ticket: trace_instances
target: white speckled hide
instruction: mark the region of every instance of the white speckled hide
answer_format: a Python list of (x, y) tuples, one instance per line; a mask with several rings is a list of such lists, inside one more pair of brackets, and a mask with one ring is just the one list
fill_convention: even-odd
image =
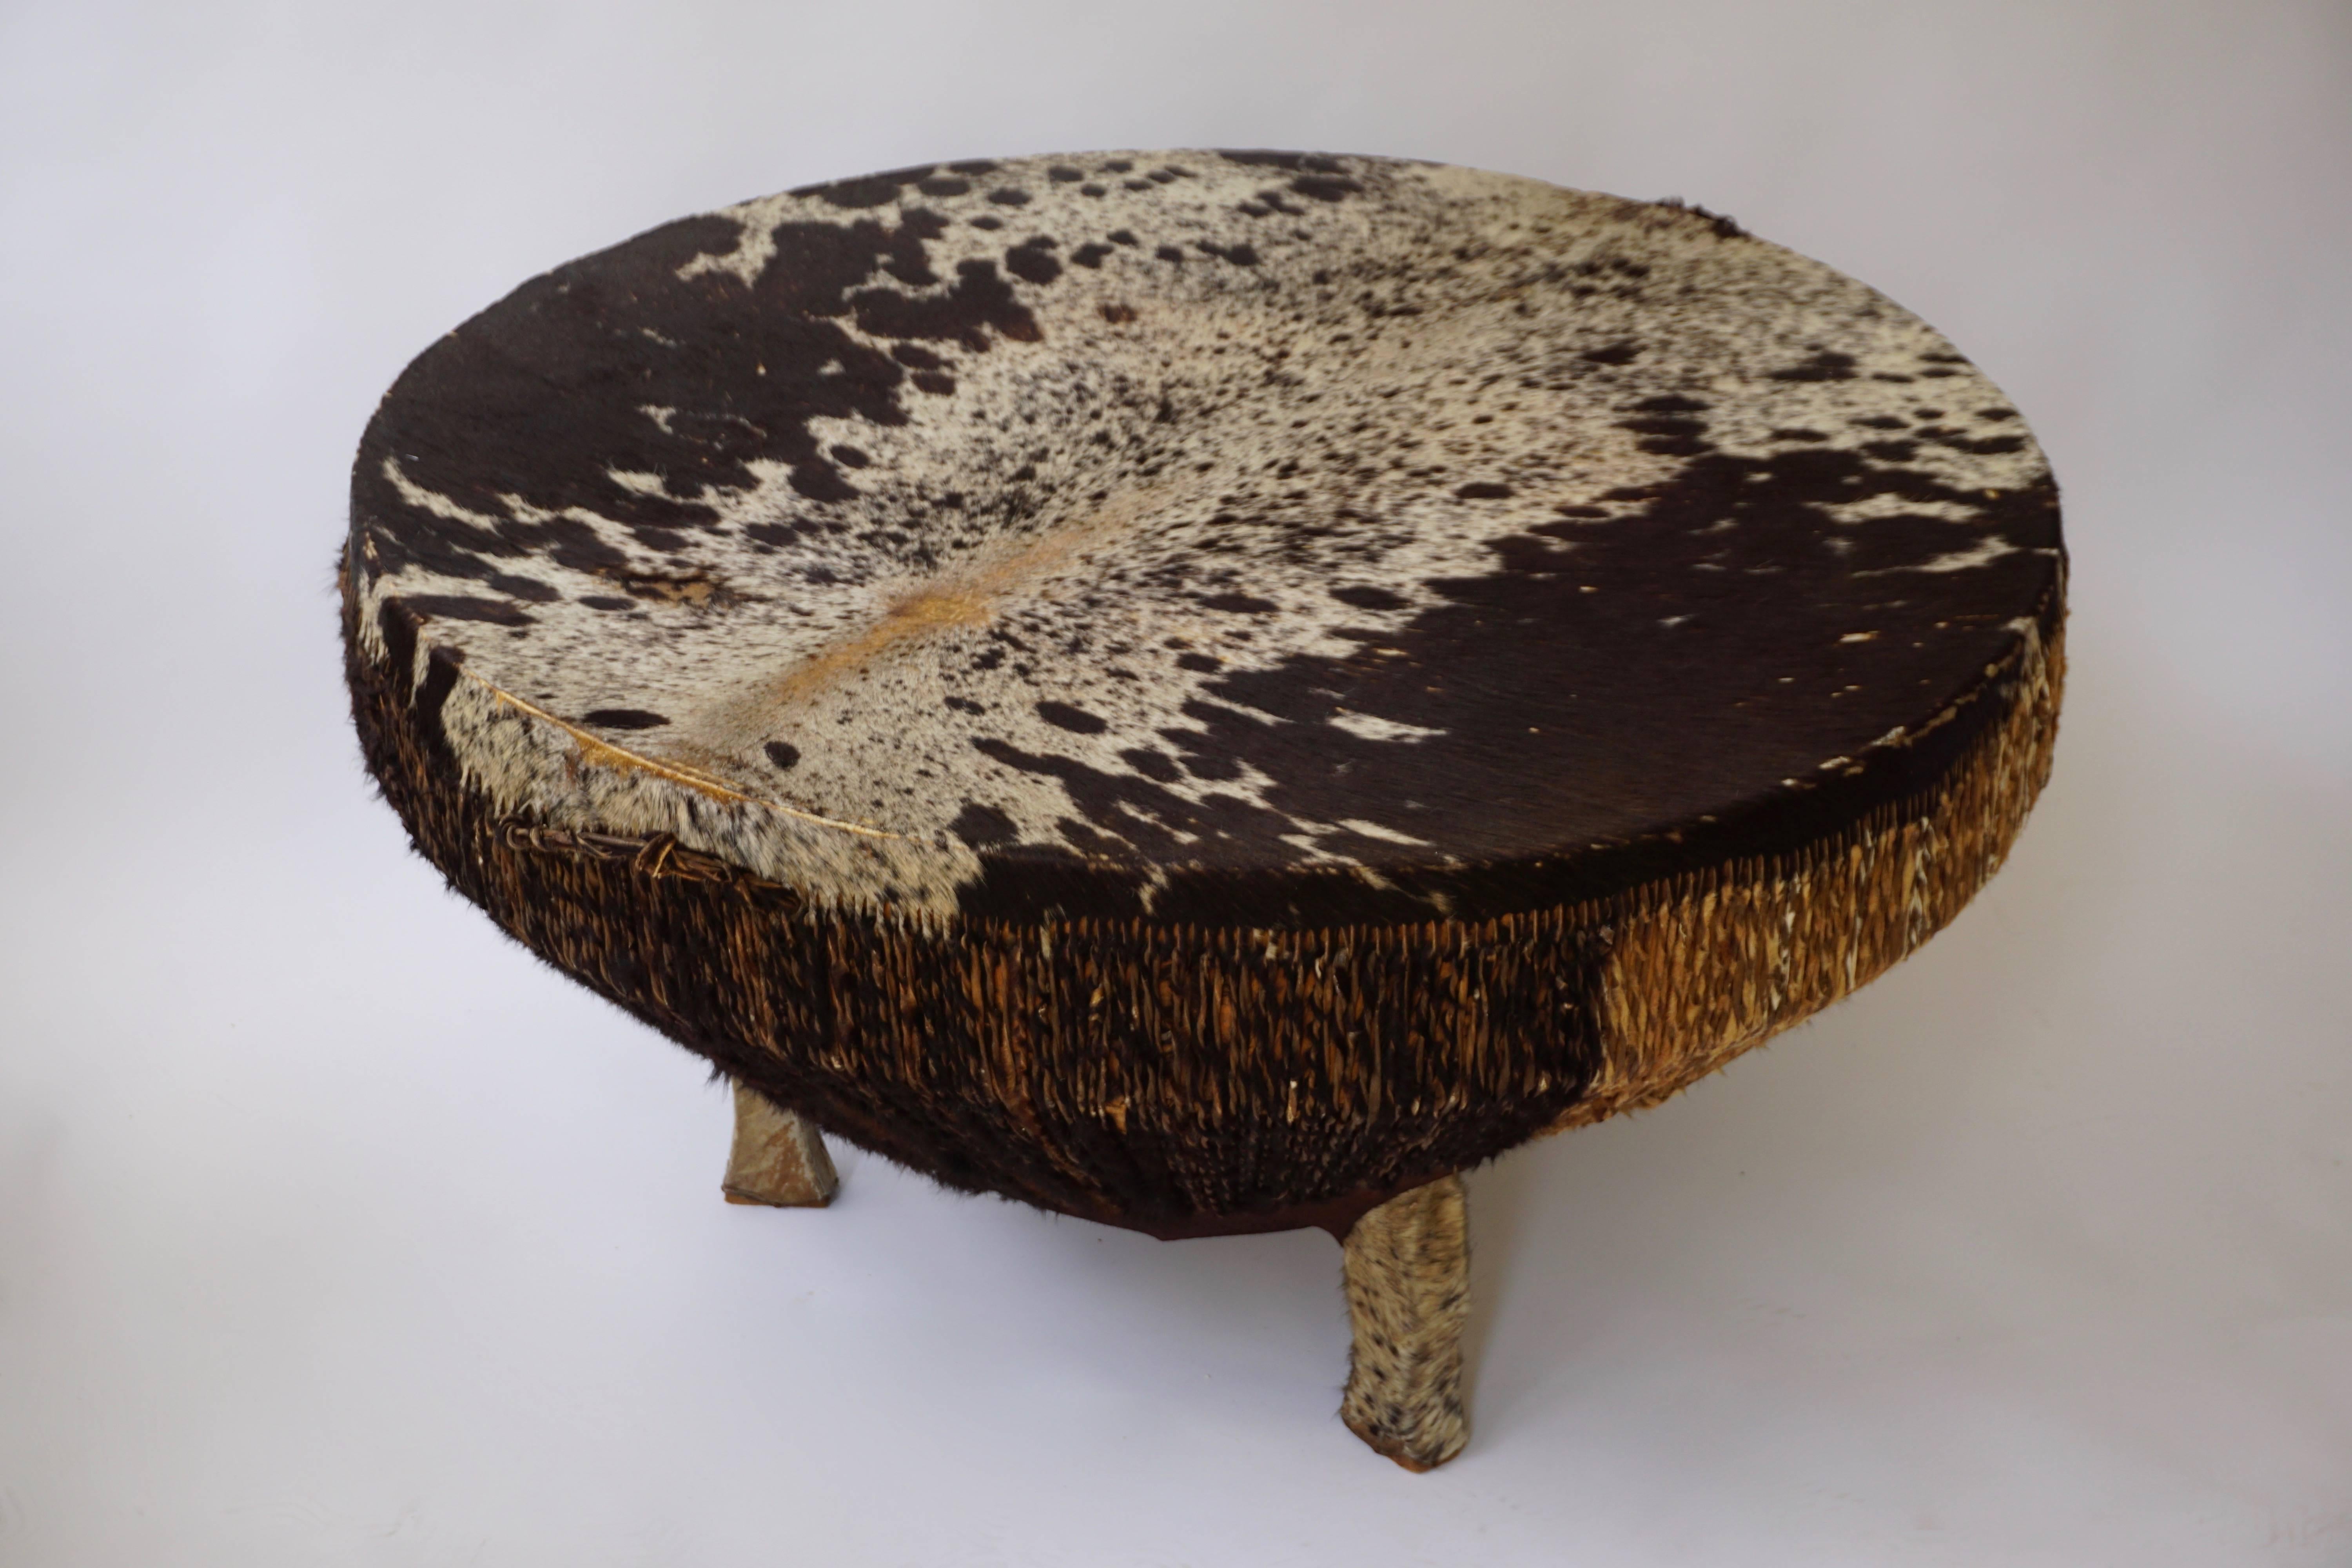
[[(914, 170), (760, 200), (662, 229), (535, 280), (426, 353), (384, 401), (355, 473), (354, 563), (366, 652), (382, 658), (386, 602), (422, 627), (415, 657), (463, 659), (441, 723), (469, 780), (510, 811), (558, 826), (666, 834), (796, 889), (814, 905), (917, 912), (1049, 905), (1069, 868), (1101, 869), (1143, 911), (1185, 874), (1334, 879), (1426, 911), (1551, 896), (1480, 891), (1478, 868), (1657, 841), (1818, 788), (1930, 731), (2032, 625), (2061, 567), (2047, 468), (2002, 396), (1931, 328), (1860, 283), (1701, 212), (1580, 193), (1489, 173), (1367, 158), (1188, 152), (1085, 155)], [(1276, 924), (1286, 893), (1234, 904)]]

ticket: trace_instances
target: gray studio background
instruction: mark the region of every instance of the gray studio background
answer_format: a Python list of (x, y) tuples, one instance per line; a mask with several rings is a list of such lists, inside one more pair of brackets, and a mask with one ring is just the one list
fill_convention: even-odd
[[(0, 1554), (5, 1568), (430, 1564), (2352, 1564), (2352, 9), (2341, 4), (14, 4), (0, 9)], [(1422, 155), (1644, 197), (1683, 195), (1874, 283), (1948, 331), (2024, 409), (2057, 465), (2074, 561), (2071, 684), (2055, 781), (2001, 879), (1942, 939), (1871, 990), (1657, 1111), (1525, 1149), (1475, 1175), (1475, 1438), (1457, 1464), (1417, 1479), (1373, 1458), (1334, 1418), (1346, 1345), (1335, 1248), (1317, 1232), (1171, 1246), (930, 1187), (853, 1152), (831, 1213), (744, 1211), (717, 1198), (730, 1107), (693, 1060), (535, 964), (443, 891), (363, 784), (343, 708), (330, 580), (351, 450), (380, 390), (431, 339), (535, 271), (675, 216), (818, 178), (963, 155), (1209, 143)]]

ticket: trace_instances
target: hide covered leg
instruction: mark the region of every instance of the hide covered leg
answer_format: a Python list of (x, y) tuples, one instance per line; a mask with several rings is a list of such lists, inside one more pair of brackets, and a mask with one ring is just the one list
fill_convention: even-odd
[(721, 1189), (730, 1203), (788, 1206), (826, 1206), (838, 1188), (838, 1177), (817, 1129), (799, 1114), (779, 1106), (757, 1091), (738, 1082), (734, 1087), (735, 1120), (733, 1141)]
[(1462, 1336), (1468, 1316), (1468, 1252), (1465, 1186), (1459, 1175), (1450, 1175), (1400, 1194), (1363, 1215), (1342, 1238), (1346, 1289), (1352, 1324), (1350, 1373), (1341, 1407), (1342, 1419), (1366, 1444), (1410, 1470), (1424, 1471), (1453, 1458), (1466, 1443), (1468, 1430), (1462, 1393)]

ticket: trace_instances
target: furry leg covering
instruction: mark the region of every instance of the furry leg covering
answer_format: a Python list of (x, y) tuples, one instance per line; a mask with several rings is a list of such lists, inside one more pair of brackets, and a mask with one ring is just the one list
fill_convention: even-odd
[(816, 1127), (796, 1113), (782, 1107), (740, 1082), (734, 1088), (736, 1127), (721, 1192), (729, 1202), (782, 1206), (825, 1206), (838, 1188), (838, 1176)]
[(1353, 1328), (1349, 1378), (1341, 1406), (1342, 1421), (1369, 1445), (1410, 1470), (1424, 1471), (1453, 1458), (1465, 1444), (1469, 1429), (1463, 1403), (1461, 1337), (1468, 1316), (1468, 1250), (1465, 1186), (1459, 1175), (1449, 1175), (1396, 1196), (1360, 1217), (1343, 1239), (1345, 1283)]

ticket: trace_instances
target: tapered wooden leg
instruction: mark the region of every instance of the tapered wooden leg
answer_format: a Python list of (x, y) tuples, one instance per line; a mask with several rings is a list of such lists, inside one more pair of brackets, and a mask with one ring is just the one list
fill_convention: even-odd
[(1396, 1196), (1360, 1217), (1343, 1239), (1346, 1289), (1353, 1329), (1349, 1377), (1340, 1412), (1345, 1424), (1370, 1447), (1410, 1470), (1425, 1471), (1455, 1457), (1465, 1444), (1469, 1430), (1462, 1395), (1462, 1336), (1468, 1316), (1468, 1251), (1465, 1187), (1459, 1175), (1450, 1175)]
[(779, 1106), (758, 1092), (739, 1083), (734, 1086), (735, 1121), (733, 1142), (721, 1191), (728, 1202), (781, 1206), (825, 1206), (836, 1192), (839, 1179), (816, 1127), (796, 1113)]

